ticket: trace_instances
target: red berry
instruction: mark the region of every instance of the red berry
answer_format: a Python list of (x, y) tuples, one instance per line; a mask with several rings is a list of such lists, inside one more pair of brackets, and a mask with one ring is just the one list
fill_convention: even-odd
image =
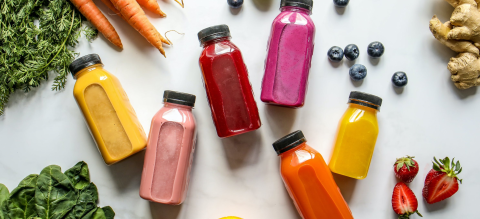
[(441, 174), (442, 173), (441, 171), (437, 171), (433, 169), (431, 169), (428, 173), (425, 180), (424, 187), (422, 191), (422, 196), (425, 197), (428, 195), (428, 186), (432, 179), (437, 176)]
[(416, 197), (412, 191), (405, 183), (401, 182), (400, 182), (398, 183), (397, 183), (394, 189), (392, 197), (392, 207), (396, 214), (400, 215), (398, 219), (405, 219), (409, 218), (409, 216), (416, 213), (420, 216), (422, 217), (422, 215), (418, 212), (417, 207), (418, 209), (418, 202)]
[(411, 183), (418, 173), (419, 169), (418, 163), (413, 158), (415, 157), (405, 156), (407, 157), (398, 158), (395, 163), (394, 166), (394, 170), (396, 177), (407, 183)]
[(432, 204), (446, 199), (454, 195), (458, 191), (459, 187), (458, 181), (462, 182), (463, 181), (456, 176), (462, 171), (462, 169), (458, 160), (455, 164), (454, 159), (450, 162), (450, 159), (447, 157), (439, 161), (434, 157), (433, 169), (429, 171), (425, 180), (424, 186), (422, 194), (427, 203)]

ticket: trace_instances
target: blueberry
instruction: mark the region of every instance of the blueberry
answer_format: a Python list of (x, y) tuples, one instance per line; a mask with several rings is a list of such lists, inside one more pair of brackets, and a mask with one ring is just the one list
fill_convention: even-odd
[(230, 6), (230, 7), (234, 8), (238, 8), (242, 6), (244, 1), (245, 0), (227, 0), (227, 1)]
[(352, 61), (358, 58), (358, 57), (360, 53), (359, 48), (354, 44), (350, 44), (346, 46), (344, 50), (345, 57), (349, 60)]
[(334, 46), (330, 48), (327, 53), (329, 60), (330, 60), (334, 62), (338, 62), (342, 60), (344, 55), (343, 49), (337, 46)]
[(363, 80), (366, 76), (367, 74), (367, 70), (365, 66), (360, 64), (355, 64), (350, 68), (349, 73), (352, 80), (357, 81)]
[(408, 80), (407, 76), (405, 72), (397, 72), (393, 74), (392, 79), (392, 83), (397, 87), (402, 87), (408, 84)]
[(346, 7), (348, 5), (349, 1), (350, 0), (333, 0), (333, 1), (335, 5), (335, 6), (340, 7)]
[(383, 44), (377, 41), (376, 41), (369, 44), (368, 47), (367, 51), (369, 56), (373, 58), (378, 58), (382, 56), (385, 50)]

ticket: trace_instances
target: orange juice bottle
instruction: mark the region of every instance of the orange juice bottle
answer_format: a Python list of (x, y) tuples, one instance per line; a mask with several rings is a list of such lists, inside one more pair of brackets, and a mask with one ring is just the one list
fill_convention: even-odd
[(367, 177), (370, 164), (379, 130), (377, 119), (377, 112), (379, 110), (383, 100), (379, 97), (365, 93), (354, 91), (350, 93), (349, 102), (349, 106), (342, 118), (340, 122), (333, 152), (332, 157), (329, 163), (329, 167), (332, 172), (357, 179), (363, 179)]
[(353, 219), (351, 212), (332, 176), (330, 171), (321, 154), (306, 144), (306, 139), (301, 131), (296, 131), (280, 139), (273, 144), (274, 149), (281, 158), (281, 174), (285, 185), (290, 196), (293, 200), (297, 210), (303, 219)]
[(109, 165), (122, 160), (140, 151), (146, 147), (147, 141), (145, 133), (126, 94), (117, 78), (103, 69), (103, 65), (100, 58), (97, 54), (91, 54), (79, 58), (72, 62), (69, 68), (76, 81), (74, 88), (73, 93), (78, 105), (82, 112), (89, 129), (104, 159), (105, 163)]

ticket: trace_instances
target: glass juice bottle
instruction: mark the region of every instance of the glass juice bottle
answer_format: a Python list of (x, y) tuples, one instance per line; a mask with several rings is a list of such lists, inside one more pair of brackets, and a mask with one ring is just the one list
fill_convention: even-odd
[(83, 114), (89, 129), (104, 159), (105, 163), (109, 165), (122, 160), (140, 151), (146, 147), (147, 141), (145, 133), (126, 94), (117, 78), (103, 69), (103, 65), (100, 58), (97, 54), (91, 54), (79, 58), (73, 62), (69, 67), (71, 72), (76, 81), (73, 92), (76, 101)]
[(351, 212), (332, 176), (330, 171), (321, 154), (306, 144), (306, 139), (301, 131), (296, 131), (280, 139), (272, 144), (275, 150), (281, 159), (280, 169), (283, 180), (289, 194), (293, 200), (297, 210), (303, 219), (353, 219)]
[(140, 190), (140, 196), (144, 199), (155, 202), (166, 204), (179, 205), (184, 201), (187, 191), (196, 138), (196, 125), (192, 110), (194, 106), (196, 97), (194, 95), (167, 90), (164, 93), (164, 107), (159, 110), (152, 120), (144, 164)]
[(370, 94), (354, 91), (349, 95), (349, 106), (340, 121), (332, 157), (329, 163), (330, 170), (335, 173), (357, 179), (363, 179), (367, 177), (370, 164), (379, 131), (377, 119), (377, 114), (382, 103), (382, 98)]
[(231, 37), (229, 29), (227, 25), (218, 25), (201, 30), (198, 34), (198, 39), (203, 47), (203, 51), (200, 57), (199, 62), (203, 75), (205, 87), (211, 110), (213, 120), (219, 137), (229, 137), (258, 129), (261, 125), (260, 119), (256, 103), (254, 99), (252, 88), (248, 78), (248, 73), (239, 48), (230, 41)]
[(313, 4), (313, 0), (281, 0), (281, 13), (277, 16), (273, 22), (267, 50), (268, 54), (265, 63), (265, 72), (262, 84), (261, 100), (266, 103), (289, 107), (303, 107), (307, 88), (307, 82), (309, 74), (314, 47), (315, 31), (315, 26), (310, 16)]

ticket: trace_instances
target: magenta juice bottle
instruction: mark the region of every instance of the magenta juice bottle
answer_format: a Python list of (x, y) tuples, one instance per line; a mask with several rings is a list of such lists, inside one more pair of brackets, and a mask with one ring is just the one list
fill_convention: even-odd
[(281, 0), (281, 13), (277, 16), (273, 22), (267, 50), (268, 52), (265, 64), (265, 73), (262, 84), (261, 100), (266, 103), (289, 107), (301, 107), (304, 105), (307, 83), (314, 46), (315, 26), (310, 16), (313, 4), (313, 0)]
[(196, 125), (192, 110), (196, 99), (195, 95), (166, 90), (164, 93), (164, 107), (160, 109), (152, 119), (150, 132), (147, 145), (140, 189), (140, 196), (144, 199), (159, 203), (177, 205), (182, 203), (186, 196), (196, 137)]

